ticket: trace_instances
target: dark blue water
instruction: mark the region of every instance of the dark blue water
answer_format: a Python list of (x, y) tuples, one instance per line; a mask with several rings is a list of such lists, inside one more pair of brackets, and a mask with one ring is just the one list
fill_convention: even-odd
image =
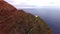
[(36, 9), (33, 8), (29, 9), (22, 9), (29, 13), (40, 16), (48, 25), (54, 32), (54, 34), (60, 34), (60, 12), (59, 8), (34, 8)]

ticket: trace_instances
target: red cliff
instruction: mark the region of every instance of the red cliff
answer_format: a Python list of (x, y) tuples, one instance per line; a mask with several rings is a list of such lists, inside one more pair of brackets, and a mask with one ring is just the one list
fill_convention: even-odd
[(46, 23), (39, 17), (36, 18), (34, 15), (27, 13), (22, 10), (17, 10), (15, 7), (4, 1), (0, 1), (0, 34), (53, 34), (52, 30), (48, 27)]

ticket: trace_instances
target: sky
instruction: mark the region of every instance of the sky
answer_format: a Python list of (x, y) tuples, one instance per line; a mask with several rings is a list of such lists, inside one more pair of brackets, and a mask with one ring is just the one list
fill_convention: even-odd
[(33, 7), (37, 7), (48, 6), (60, 7), (60, 0), (4, 0), (18, 8), (21, 7), (31, 7), (29, 8)]

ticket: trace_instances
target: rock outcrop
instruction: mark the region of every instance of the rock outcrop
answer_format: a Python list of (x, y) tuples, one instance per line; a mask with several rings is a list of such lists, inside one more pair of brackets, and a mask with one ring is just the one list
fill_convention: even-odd
[(35, 17), (34, 15), (27, 13), (22, 10), (19, 10), (15, 8), (15, 7), (4, 1), (0, 1), (0, 34), (53, 34), (52, 30), (48, 27), (46, 23), (39, 17)]

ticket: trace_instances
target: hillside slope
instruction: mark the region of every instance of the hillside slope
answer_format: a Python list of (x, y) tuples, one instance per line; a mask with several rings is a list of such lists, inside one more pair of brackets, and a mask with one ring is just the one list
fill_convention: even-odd
[(19, 10), (14, 7), (6, 2), (5, 1), (1, 1), (0, 4), (0, 34), (53, 34), (53, 32), (51, 30), (43, 20), (39, 17), (35, 17), (34, 15), (27, 13), (22, 10)]

